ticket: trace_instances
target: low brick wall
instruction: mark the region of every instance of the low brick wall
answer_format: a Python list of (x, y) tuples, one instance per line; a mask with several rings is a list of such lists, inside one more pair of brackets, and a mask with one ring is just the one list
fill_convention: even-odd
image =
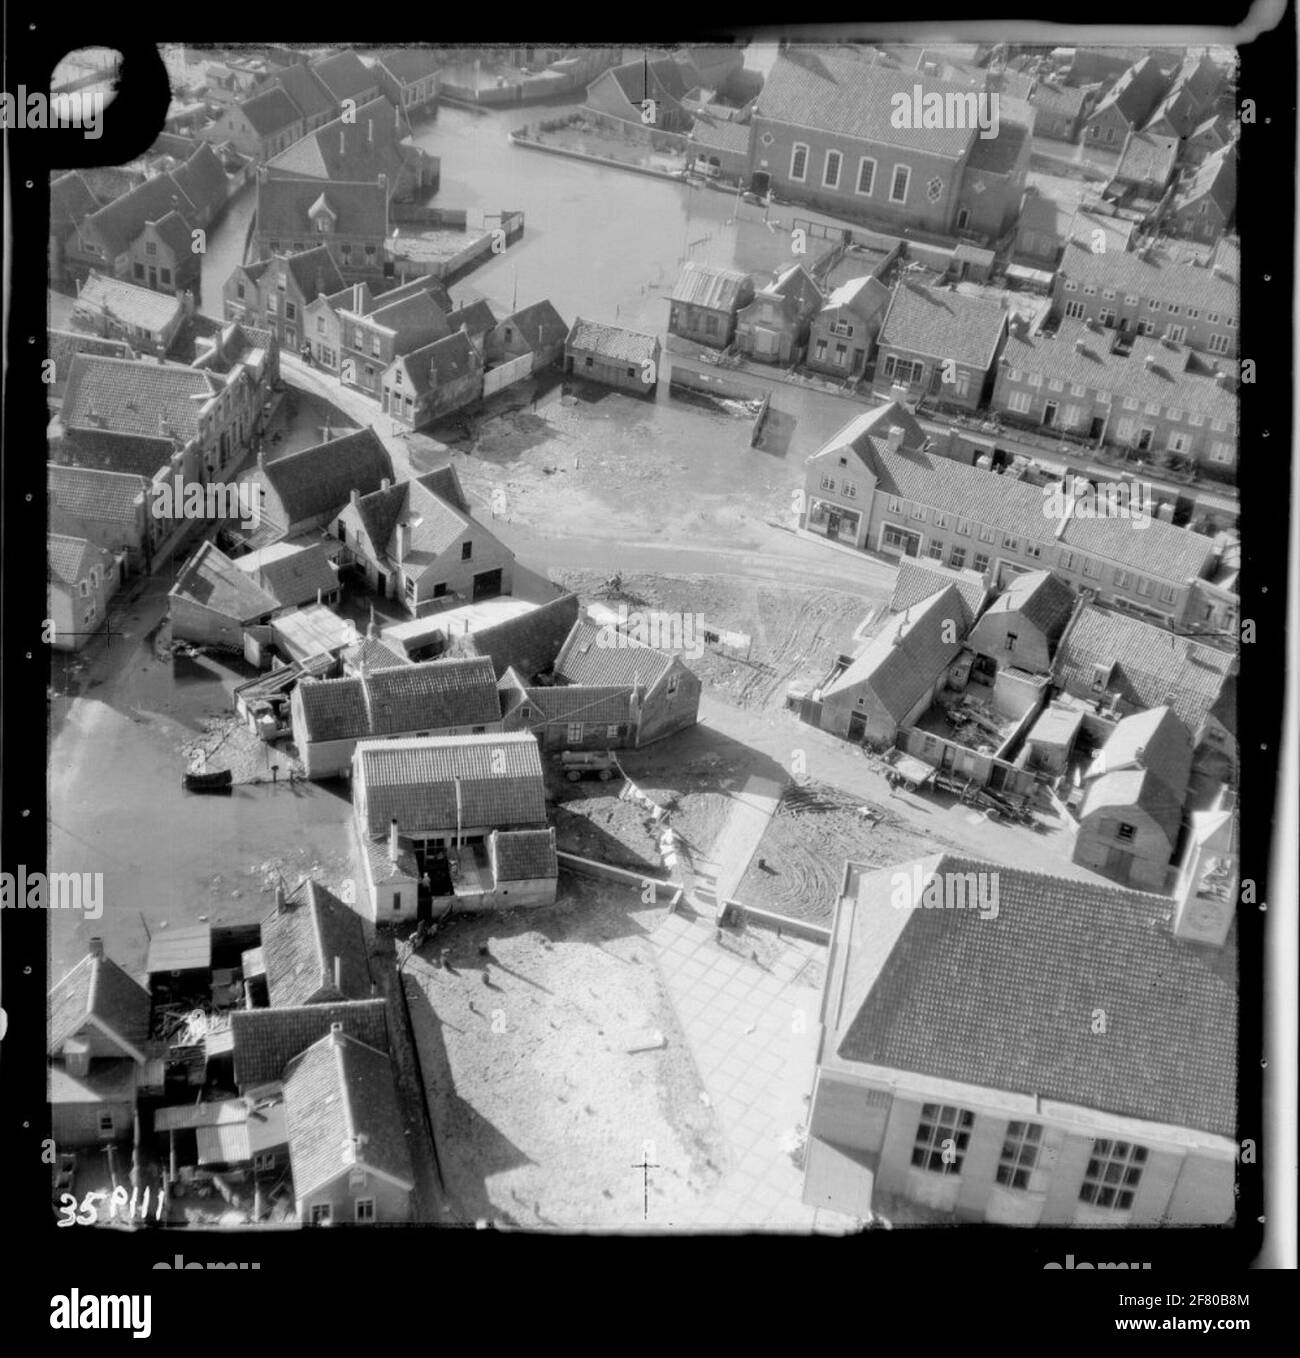
[(737, 900), (729, 899), (718, 913), (716, 922), (721, 925), (732, 924), (747, 924), (829, 945), (831, 933), (830, 928), (770, 911), (744, 905)]
[(682, 894), (682, 886), (675, 882), (650, 877), (644, 874), (602, 863), (559, 850), (557, 857), (560, 865), (578, 874), (613, 881), (642, 892), (648, 884), (653, 888), (656, 901), (666, 898), (675, 906)]

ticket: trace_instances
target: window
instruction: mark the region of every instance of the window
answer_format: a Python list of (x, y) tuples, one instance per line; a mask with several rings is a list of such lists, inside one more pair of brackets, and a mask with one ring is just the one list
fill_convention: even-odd
[(1136, 398), (1126, 397), (1123, 401), (1123, 409), (1130, 411), (1136, 411), (1139, 407), (1139, 403)]
[(826, 491), (834, 492), (836, 488), (835, 480), (831, 477), (824, 475), (821, 479), (821, 488)]
[(1228, 336), (1223, 334), (1213, 334), (1209, 339), (1207, 347), (1211, 353), (1222, 354), (1227, 352), (1230, 346), (1230, 340)]
[(271, 240), (269, 244), (272, 253), (278, 253), (280, 249), (280, 242), (277, 240)]
[(855, 498), (857, 489), (856, 484), (849, 482), (844, 482), (842, 489), (843, 495), (848, 498)]
[(1095, 296), (1097, 292), (1096, 286), (1091, 284), (1084, 284), (1083, 291), (1086, 296)]
[(1042, 552), (1041, 544), (1027, 542), (1024, 547), (1025, 556), (1035, 559), (1040, 559)]
[(1137, 593), (1141, 596), (1145, 597), (1150, 595), (1153, 587), (1153, 581), (1144, 577), (1137, 578)]
[(928, 557), (942, 561), (944, 550), (944, 544), (941, 540), (933, 539), (928, 543), (927, 553)]
[(1199, 309), (1191, 307), (1187, 307), (1187, 315), (1189, 319), (1194, 320), (1199, 319), (1200, 314)]
[(953, 569), (964, 569), (967, 552), (965, 547), (958, 546), (954, 546), (951, 550), (949, 558), (949, 566)]
[(1139, 1184), (1148, 1153), (1144, 1147), (1121, 1141), (1095, 1140), (1079, 1195), (1080, 1201), (1100, 1207), (1127, 1211), (1132, 1205), (1134, 1193)]
[(570, 743), (578, 743), (583, 739), (584, 725), (580, 722), (569, 722), (566, 727), (566, 740)]
[(461, 550), (461, 557), (462, 561), (467, 561), (472, 559), (472, 540), (468, 540), (462, 543)]
[(381, 351), (381, 341), (379, 336), (376, 334), (371, 336), (371, 348), (372, 356), (380, 357)]
[(1005, 649), (1009, 652), (1014, 651), (1018, 638), (1018, 634), (1013, 632), (1008, 631), (1005, 635)]
[[(144, 264), (137, 262), (133, 263), (133, 273), (135, 278), (139, 280), (143, 280), (145, 276)], [(241, 288), (240, 296), (243, 296)]]
[(114, 1131), (114, 1124), (112, 1112), (104, 1112), (99, 1114), (98, 1125), (100, 1135), (112, 1135)]
[(1077, 291), (1077, 283), (1072, 280), (1066, 280), (1063, 286), (1065, 292), (1073, 292)]
[(1085, 556), (1081, 562), (1081, 570), (1083, 575), (1088, 578), (1100, 578), (1100, 564), (1095, 560)]
[(928, 511), (927, 507), (917, 502), (912, 502), (909, 509), (908, 517), (923, 522), (927, 521), (928, 517)]
[(962, 535), (969, 535), (970, 531), (970, 526), (969, 521), (959, 517), (956, 523), (956, 531)]
[(907, 198), (911, 171), (907, 165), (896, 165), (894, 171), (890, 193), (890, 201), (896, 203), (905, 203)]
[(165, 285), (171, 285), (172, 279), (171, 270), (165, 266), (160, 266), (159, 271), (160, 281)]
[(1064, 313), (1067, 318), (1079, 319), (1084, 317), (1086, 313), (1086, 309), (1084, 303), (1074, 300), (1065, 302)]
[(973, 559), (972, 565), (974, 570), (982, 574), (987, 571), (989, 564), (989, 557), (985, 554), (981, 553), (977, 553)]
[(1162, 602), (1169, 604), (1173, 603), (1175, 599), (1175, 589), (1173, 585), (1166, 584), (1161, 586), (1160, 592), (1159, 596)]
[(970, 1111), (946, 1105), (923, 1104), (910, 1164), (923, 1170), (945, 1174), (960, 1174), (975, 1116)]
[(332, 1204), (324, 1203), (322, 1204), (312, 1204), (310, 1211), (310, 1223), (314, 1226), (325, 1226), (330, 1224), (332, 1219)]
[(1145, 414), (1152, 416), (1159, 416), (1162, 411), (1162, 406), (1158, 403), (1154, 402), (1150, 402), (1145, 405)]
[(948, 526), (948, 515), (937, 511), (936, 510), (933, 521), (936, 528), (943, 529)]
[(1018, 551), (1019, 547), (1018, 538), (1011, 534), (1004, 534), (1002, 541), (1003, 548), (1010, 551)]
[(1109, 327), (1113, 327), (1115, 323), (1116, 314), (1113, 309), (1104, 307), (1099, 310), (1098, 317), (1100, 323), (1105, 326)]
[(1231, 444), (1224, 442), (1215, 442), (1211, 445), (1210, 454), (1210, 461), (1220, 464), (1231, 464), (1235, 459), (1235, 453)]
[(994, 530), (990, 527), (982, 525), (979, 528), (979, 540), (984, 543), (992, 543), (995, 537)]
[(1042, 373), (1030, 372), (1027, 378), (1028, 385), (1035, 388), (1041, 387), (1042, 383)]
[(278, 314), (279, 308), (279, 300), (277, 295), (273, 292), (267, 294), (266, 301), (267, 309), (268, 313), (273, 315)]
[(285, 315), (286, 319), (291, 321), (296, 319), (296, 304), (286, 300), (285, 309)]
[(269, 1170), (274, 1168), (275, 1160), (274, 1152), (264, 1151), (255, 1153), (253, 1159), (253, 1165), (255, 1170)]
[(666, 687), (666, 692), (667, 696), (671, 697), (675, 695), (678, 689), (679, 683), (679, 676), (675, 671), (669, 675)]
[(902, 513), (902, 502), (900, 498), (891, 496), (888, 501), (888, 511), (895, 513)]
[(1192, 413), (1188, 417), (1188, 423), (1194, 427), (1202, 427), (1204, 424), (1204, 415)]
[(617, 724), (610, 724), (606, 726), (606, 738), (611, 740), (619, 738), (623, 733), (622, 727)]
[(996, 1180), (999, 1185), (1020, 1190), (1028, 1189), (1030, 1173), (1035, 1169), (1041, 1141), (1042, 1127), (1038, 1124), (1011, 1121), (1008, 1125), (996, 1173)]
[(321, 234), (328, 234), (330, 230), (330, 224), (328, 216), (322, 213), (316, 220), (315, 224), (317, 232)]
[(1113, 582), (1117, 588), (1127, 589), (1131, 588), (1133, 577), (1129, 572), (1119, 568), (1116, 568), (1113, 573)]
[(436, 598), (445, 597), (447, 593), (447, 586), (445, 582), (439, 582), (434, 586), (433, 597)]
[(926, 190), (926, 195), (929, 202), (933, 203), (937, 203), (942, 196), (944, 187), (944, 180), (939, 176), (934, 176), (927, 181)]
[(790, 179), (797, 182), (804, 182), (806, 177), (809, 147), (805, 144), (795, 142), (793, 146), (789, 174)]
[(245, 299), (245, 285), (241, 282), (236, 284), (236, 290), (237, 298), (241, 300)]
[(1208, 312), (1206, 318), (1209, 323), (1216, 324), (1220, 321), (1220, 313)]
[(1073, 397), (1084, 397), (1086, 394), (1086, 388), (1081, 385), (1072, 383), (1070, 387), (1070, 392)]
[(874, 159), (866, 157), (860, 159), (856, 193), (863, 195), (868, 195), (872, 193), (877, 164)]
[(1058, 557), (1060, 567), (1065, 570), (1072, 570), (1074, 566), (1074, 555), (1071, 551), (1061, 550)]
[(370, 1223), (375, 1221), (375, 1201), (372, 1197), (355, 1200), (355, 1220), (359, 1223)]
[(828, 150), (826, 154), (823, 177), (823, 187), (834, 189), (838, 187), (842, 158), (840, 152), (833, 150)]
[(147, 256), (152, 257), (157, 256), (157, 244), (153, 241), (146, 241), (145, 246), (145, 252)]

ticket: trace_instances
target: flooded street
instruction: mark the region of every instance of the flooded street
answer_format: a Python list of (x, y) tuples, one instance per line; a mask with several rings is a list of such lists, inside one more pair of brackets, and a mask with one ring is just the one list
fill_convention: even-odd
[(201, 298), (197, 309), (203, 315), (219, 320), (224, 319), (223, 304), (223, 287), (234, 268), (243, 262), (244, 239), (254, 210), (256, 197), (254, 185), (248, 184), (231, 201), (215, 226), (208, 228), (207, 249), (202, 261), (201, 284)]

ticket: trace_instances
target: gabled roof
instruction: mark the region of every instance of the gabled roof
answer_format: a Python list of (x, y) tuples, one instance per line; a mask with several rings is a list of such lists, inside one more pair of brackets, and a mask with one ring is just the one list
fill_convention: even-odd
[(546, 824), (545, 788), (538, 744), (530, 733), (513, 733), (368, 741), (359, 742), (354, 759), (354, 805), (365, 806), (364, 832), (373, 837), (387, 834), (392, 818), (405, 830), (456, 825), (459, 817), (461, 825), (506, 828)]
[(555, 675), (566, 683), (601, 686), (640, 686), (647, 692), (674, 666), (674, 656), (643, 644), (626, 634), (613, 635), (613, 630), (581, 619), (573, 627), (555, 659)]
[(940, 360), (949, 359), (978, 370), (987, 370), (992, 364), (1007, 323), (1007, 313), (998, 303), (944, 289), (934, 289), (907, 282), (899, 282), (881, 329), (878, 342), (880, 347), (892, 347)]
[(212, 542), (205, 541), (179, 574), (168, 596), (185, 598), (243, 624), (251, 623), (270, 614), (280, 607), (279, 600), (259, 586)]
[(401, 111), (382, 94), (355, 109), (355, 117), (341, 115), (306, 135), (269, 160), (270, 172), (338, 182), (374, 182), (381, 173), (387, 176), (389, 197), (397, 190), (399, 178), (406, 167), (429, 158), (419, 148), (403, 140), (409, 133), (409, 125)]
[(405, 345), (406, 349), (421, 347), (448, 336), (451, 332), (447, 318), (432, 297), (426, 292), (389, 301), (381, 296), (365, 320), (395, 332), (398, 347)]
[[(261, 925), (262, 946), (270, 1004), (279, 1007), (370, 998), (373, 987), (361, 917), (316, 881), (308, 881), (305, 900), (289, 903), (269, 915)], [(335, 978), (336, 962), (339, 974), (337, 984)]]
[(1217, 206), (1224, 220), (1231, 218), (1235, 209), (1236, 193), (1237, 152), (1235, 143), (1230, 143), (1207, 156), (1185, 187), (1176, 192), (1173, 203), (1175, 210), (1182, 210), (1205, 198)]
[(819, 309), (824, 300), (821, 290), (802, 265), (794, 264), (782, 270), (771, 283), (762, 288), (759, 295), (777, 296), (794, 304), (797, 310), (803, 312)]
[(1133, 768), (1122, 771), (1101, 774), (1088, 782), (1080, 811), (1081, 822), (1101, 813), (1122, 814), (1127, 811), (1141, 810), (1161, 829), (1172, 847), (1177, 841), (1182, 822), (1183, 797), (1149, 770)]
[[(288, 607), (316, 600), (319, 591), (328, 594), (339, 588), (339, 581), (322, 543), (315, 542), (291, 551), (282, 552), (259, 563), (253, 573), (261, 587), (274, 596), (282, 606)], [(245, 557), (235, 563), (248, 571)]]
[(735, 270), (688, 261), (683, 266), (669, 300), (713, 310), (732, 311), (742, 304), (741, 299), (750, 280), (748, 276)]
[(393, 477), (392, 461), (382, 442), (371, 428), (351, 432), (267, 463), (262, 474), (280, 502), (289, 525), (321, 515), (334, 513), (348, 503), (352, 489), (365, 493), (378, 489), (382, 480)]
[[(524, 687), (520, 690), (521, 701), (509, 703), (508, 711), (527, 705), (530, 710), (528, 717), (521, 720), (528, 729), (536, 730), (543, 724), (576, 722), (613, 725), (632, 722), (634, 715), (634, 688), (628, 685), (600, 685), (571, 684), (554, 686)], [(518, 679), (518, 672), (513, 669), (508, 673)]]
[[(1194, 735), (1215, 706), (1236, 668), (1236, 656), (1192, 638), (1177, 635), (1130, 616), (1089, 605), (1079, 611), (1058, 648), (1057, 673), (1062, 683), (1075, 695), (1106, 700), (1115, 694), (1128, 708), (1142, 710), (1169, 705)], [(1216, 709), (1227, 730), (1235, 732), (1235, 706), (1231, 713)], [(1096, 670), (1110, 678), (1103, 689), (1094, 689), (1093, 680)]]
[(228, 180), (220, 161), (209, 143), (203, 141), (178, 169), (172, 172), (172, 178), (196, 207), (213, 213), (225, 203), (228, 190)]
[(899, 561), (895, 585), (890, 604), (890, 612), (903, 612), (941, 592), (949, 586), (955, 587), (965, 606), (964, 617), (966, 627), (979, 616), (989, 593), (981, 573), (968, 570), (956, 570), (942, 566), (938, 561), (902, 557)]
[(611, 68), (608, 73), (616, 81), (628, 100), (639, 108), (643, 100), (664, 97), (679, 103), (699, 81), (695, 73), (687, 74), (684, 65), (670, 58), (659, 58), (651, 61), (633, 61)]
[[(387, 190), (374, 179), (368, 181), (332, 180), (324, 188), (319, 180), (277, 173), (272, 169), (258, 182), (257, 205), (257, 228), (260, 235), (283, 237), (304, 236), (312, 230), (311, 209), (323, 197), (335, 219), (333, 229), (336, 235), (379, 238), (387, 235)], [(330, 281), (322, 290), (329, 294), (343, 287), (342, 279), (335, 269)]]
[(157, 222), (175, 210), (188, 222), (194, 214), (194, 205), (169, 173), (148, 180), (86, 217), (83, 232), (101, 239), (111, 259), (127, 251), (133, 241), (139, 237), (147, 222)]
[(864, 318), (869, 318), (877, 313), (891, 301), (892, 294), (889, 288), (872, 275), (848, 280), (839, 286), (826, 297), (823, 313), (843, 306)]
[(985, 616), (1010, 614), (1022, 617), (1052, 642), (1058, 637), (1071, 616), (1075, 603), (1074, 592), (1067, 583), (1050, 571), (1036, 570), (1017, 574), (987, 610)]
[(191, 246), (190, 228), (186, 220), (179, 211), (171, 211), (159, 219), (146, 222), (143, 230), (147, 234), (151, 229), (163, 243), (179, 258), (189, 253)]
[(919, 84), (925, 93), (965, 92), (964, 87), (921, 76), (917, 71), (895, 69), (851, 55), (809, 50), (790, 50), (777, 57), (759, 96), (755, 116), (805, 129), (811, 129), (956, 161), (964, 154), (976, 133), (976, 128), (898, 128), (892, 125), (893, 95), (904, 92), (911, 100), (914, 86)]
[(302, 113), (286, 92), (277, 86), (258, 93), (240, 103), (239, 110), (260, 137), (272, 136), (302, 121)]
[(1151, 772), (1170, 789), (1181, 796), (1186, 790), (1192, 766), (1193, 749), (1187, 728), (1168, 705), (1127, 716), (1119, 722), (1093, 760), (1085, 775), (1089, 779), (1134, 769), (1144, 769)]
[(1210, 269), (1187, 263), (1178, 263), (1155, 253), (1148, 259), (1143, 254), (1110, 250), (1098, 254), (1072, 243), (1067, 246), (1058, 271), (1063, 278), (1160, 301), (1175, 301), (1180, 304), (1235, 317), (1239, 311), (1239, 292), (1236, 283), (1217, 277)]
[(341, 102), (345, 98), (356, 98), (359, 94), (376, 86), (378, 81), (353, 50), (348, 49), (332, 56), (317, 59), (311, 63), (311, 69), (335, 101)]
[(178, 297), (133, 284), (125, 280), (103, 275), (92, 270), (82, 285), (73, 308), (74, 314), (80, 309), (103, 315), (124, 325), (143, 328), (151, 333), (160, 333), (177, 320), (182, 311), (182, 303)]
[(60, 510), (71, 516), (134, 526), (140, 513), (139, 498), (149, 494), (149, 481), (141, 475), (50, 463), (47, 467), (48, 497), (51, 511)]
[(556, 877), (558, 869), (554, 828), (536, 830), (496, 831), (491, 836), (490, 849), (495, 869), (495, 877), (498, 882), (544, 879)]
[(293, 1061), (283, 1077), (286, 1118), (294, 1190), (299, 1199), (326, 1187), (358, 1166), (410, 1191), (415, 1184), (406, 1142), (404, 1121), (397, 1098), (392, 1065), (388, 1055), (340, 1032), (327, 1034)]
[(380, 1051), (388, 1051), (389, 1043), (386, 1015), (387, 1001), (381, 996), (371, 999), (336, 1003), (257, 1009), (239, 1009), (232, 1012), (230, 1022), (236, 1083), (244, 1088), (281, 1080), (290, 1061), (329, 1032), (332, 1024), (340, 1023), (347, 1034)]
[(51, 180), (50, 187), (50, 223), (52, 232), (63, 232), (77, 226), (83, 218), (97, 211), (101, 205), (80, 173), (74, 170), (66, 172)]
[(106, 568), (111, 564), (112, 556), (101, 547), (83, 538), (51, 532), (47, 536), (48, 579), (71, 587), (88, 578), (92, 568), (97, 565)]
[(554, 345), (564, 343), (569, 328), (549, 300), (542, 300), (515, 312), (498, 323), (498, 328), (512, 326), (535, 353)]
[[(965, 603), (955, 586), (949, 585), (933, 597), (889, 618), (882, 630), (873, 638), (851, 665), (822, 689), (824, 698), (866, 686), (895, 721), (901, 722), (963, 648), (960, 638), (968, 625)], [(954, 639), (944, 640), (950, 632)]]
[(486, 301), (480, 299), (473, 302), (464, 304), (447, 313), (447, 319), (450, 330), (455, 331), (465, 327), (472, 338), (481, 338), (495, 327), (497, 320)]
[(130, 434), (148, 438), (173, 437), (183, 444), (199, 434), (199, 417), (206, 399), (222, 391), (223, 383), (203, 372), (183, 365), (80, 355), (74, 357), (68, 376), (61, 416), (65, 428)]
[(1172, 175), (1180, 146), (1179, 138), (1151, 132), (1137, 132), (1129, 136), (1114, 175), (1114, 179), (1137, 184), (1151, 184), (1162, 188)]
[(1023, 148), (1030, 135), (1029, 129), (1021, 123), (1013, 121), (1004, 113), (1005, 121), (1000, 121), (998, 134), (994, 137), (977, 136), (974, 140), (966, 164), (967, 172), (980, 171), (990, 174), (1005, 175), (1011, 172), (1019, 160)]
[(402, 664), (349, 677), (302, 683), (299, 688), (307, 741), (377, 738), (417, 731), (492, 724), (500, 719), (492, 662), (485, 657), (458, 659), (443, 659), (417, 664)]
[(577, 595), (566, 593), (517, 617), (454, 639), (448, 651), (454, 655), (482, 655), (490, 658), (499, 678), (511, 667), (516, 667), (526, 680), (551, 668), (561, 648), (578, 620), (580, 606)]
[[(1235, 1137), (1237, 1125), (1237, 960), (1234, 952), (1189, 945), (1171, 936), (1171, 899), (1017, 868), (943, 855), (862, 875), (856, 897), (840, 905), (837, 967), (844, 966), (841, 1004), (828, 1015), (828, 1049), (843, 1062), (867, 1064), (1093, 1108), (1110, 1113)], [(901, 873), (924, 884), (929, 874), (970, 873), (998, 889), (996, 920), (975, 909), (900, 908), (894, 893)], [(1125, 1015), (1102, 1044), (1076, 1016), (1094, 1012), (1099, 992), (1108, 996), (1107, 1012)]]
[(277, 86), (288, 94), (294, 105), (308, 121), (321, 113), (334, 113), (334, 100), (308, 65), (299, 63), (277, 70), (258, 86), (258, 93)]
[(139, 1061), (144, 1059), (144, 1047), (148, 1040), (151, 1003), (148, 991), (111, 960), (103, 956), (87, 955), (50, 989), (47, 999), (48, 1028), (47, 1049), (50, 1055), (60, 1055), (65, 1043), (88, 1023), (114, 1039)]
[(1131, 127), (1139, 127), (1144, 124), (1167, 89), (1170, 82), (1149, 55), (1127, 69), (1098, 103), (1090, 118), (1090, 123), (1113, 107)]
[(419, 396), (455, 381), (481, 368), (482, 364), (477, 351), (465, 332), (459, 330), (397, 358), (393, 361), (402, 366), (409, 380), (402, 390)]
[(660, 343), (657, 336), (579, 317), (575, 321), (566, 341), (566, 350), (596, 355), (616, 361), (637, 365), (654, 358)]
[(377, 59), (392, 76), (403, 84), (413, 83), (435, 73), (437, 69), (437, 57), (431, 48), (416, 45), (385, 49), (378, 54)]

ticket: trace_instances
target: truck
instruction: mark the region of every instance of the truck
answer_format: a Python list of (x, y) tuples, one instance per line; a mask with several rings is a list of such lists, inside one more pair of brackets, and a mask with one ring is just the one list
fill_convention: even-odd
[(576, 782), (585, 776), (596, 776), (602, 781), (608, 781), (617, 773), (622, 773), (614, 754), (610, 751), (563, 751), (560, 757), (562, 767), (568, 780)]

